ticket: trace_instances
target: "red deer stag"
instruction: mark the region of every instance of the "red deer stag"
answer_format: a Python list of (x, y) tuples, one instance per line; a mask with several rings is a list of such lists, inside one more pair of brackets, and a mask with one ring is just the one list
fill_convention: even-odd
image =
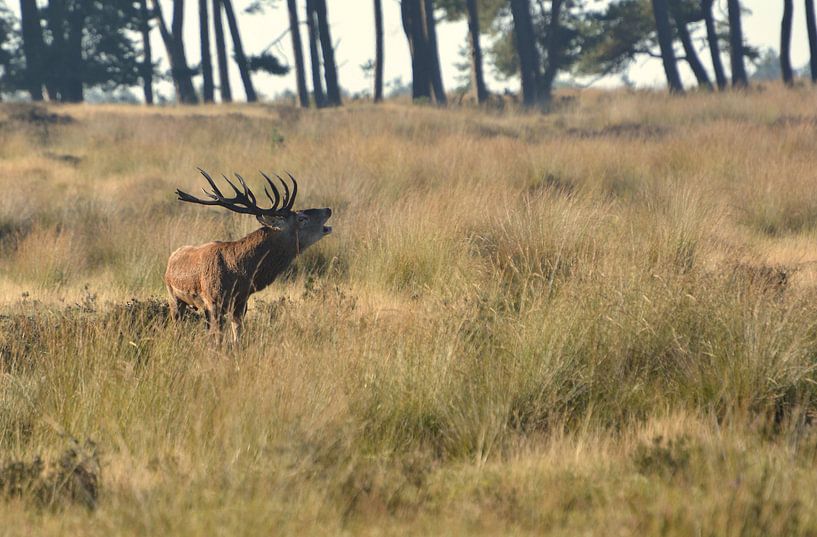
[(276, 176), (282, 183), (284, 192), (282, 197), (272, 180), (262, 172), (270, 191), (265, 185), (264, 190), (272, 205), (269, 209), (258, 207), (255, 196), (241, 176), (236, 174), (242, 190), (224, 176), (225, 180), (235, 193), (234, 197), (226, 198), (210, 176), (203, 170), (199, 170), (213, 190), (203, 192), (211, 199), (199, 199), (180, 190), (176, 191), (179, 200), (204, 205), (219, 206), (238, 213), (254, 215), (263, 226), (239, 240), (227, 242), (215, 241), (196, 246), (184, 246), (171, 253), (164, 278), (170, 297), (170, 307), (173, 318), (178, 320), (188, 306), (203, 311), (210, 331), (220, 337), (226, 316), (230, 318), (234, 342), (238, 340), (249, 295), (267, 287), (293, 260), (298, 254), (331, 232), (332, 228), (325, 225), (332, 213), (330, 208), (316, 208), (299, 211), (291, 210), (297, 194), (297, 183), (291, 174), (292, 191), (280, 176)]

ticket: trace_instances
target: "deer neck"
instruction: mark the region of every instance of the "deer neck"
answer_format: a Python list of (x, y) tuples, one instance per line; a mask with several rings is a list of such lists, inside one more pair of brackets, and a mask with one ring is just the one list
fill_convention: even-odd
[(252, 280), (252, 286), (255, 291), (259, 291), (269, 285), (293, 260), (299, 253), (297, 232), (275, 232), (266, 227), (262, 227), (238, 241), (239, 247), (236, 252), (236, 266)]

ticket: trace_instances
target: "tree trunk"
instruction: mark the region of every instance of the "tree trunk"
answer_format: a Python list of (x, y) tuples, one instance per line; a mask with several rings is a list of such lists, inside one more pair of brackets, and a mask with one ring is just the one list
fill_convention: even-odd
[(781, 67), (782, 78), (785, 85), (790, 86), (793, 84), (793, 71), (791, 63), (791, 56), (790, 52), (791, 46), (792, 22), (793, 16), (793, 0), (784, 0), (784, 10), (781, 25), (780, 63)]
[(316, 14), (313, 0), (307, 0), (306, 4), (307, 14), (307, 22), (308, 36), (310, 48), (310, 54), (311, 74), (313, 86), (313, 95), (315, 102), (316, 108), (322, 108), (326, 106), (326, 100), (323, 88), (323, 83), (321, 69), (320, 51), (318, 42)]
[(517, 51), (520, 67), (520, 71), (523, 100), (523, 104), (528, 107), (533, 106), (539, 103), (537, 84), (539, 77), (539, 60), (534, 37), (529, 0), (510, 0), (511, 10), (514, 26), (514, 31)]
[(66, 76), (67, 61), (65, 61), (64, 56), (66, 50), (65, 39), (65, 11), (64, 0), (50, 0), (46, 11), (48, 27), (52, 35), (52, 41), (48, 49), (46, 77), (46, 85), (50, 100), (54, 101), (62, 99), (65, 90), (64, 83)]
[(431, 87), (429, 67), (427, 60), (426, 47), (427, 46), (423, 30), (424, 26), (421, 5), (421, 0), (401, 0), (401, 14), (403, 27), (409, 46), (412, 65), (412, 100), (424, 99), (431, 100)]
[(26, 65), (25, 73), (27, 89), (33, 101), (43, 101), (44, 61), (45, 47), (41, 28), (39, 11), (35, 0), (21, 0), (21, 22), (23, 42), (23, 49)]
[(745, 68), (744, 59), (743, 38), (741, 24), (741, 16), (739, 0), (728, 0), (729, 33), (730, 39), (730, 56), (732, 72), (732, 86), (740, 88), (748, 86), (748, 80)]
[(720, 90), (726, 89), (728, 83), (721, 59), (720, 50), (715, 22), (712, 10), (714, 0), (701, 0), (701, 7), (704, 17), (710, 54), (717, 85)]
[(222, 8), (220, 0), (212, 0), (214, 30), (216, 45), (217, 58), (219, 73), (219, 81), (221, 100), (222, 104), (232, 102), (232, 95), (229, 77), (229, 71), (222, 19)]
[(374, 102), (381, 102), (383, 99), (383, 68), (384, 64), (383, 31), (383, 18), (381, 0), (374, 0), (375, 30), (375, 44), (374, 89), (373, 93), (374, 97)]
[(689, 32), (686, 21), (682, 20), (676, 19), (676, 26), (678, 34), (684, 48), (686, 60), (696, 78), (698, 85), (712, 92), (713, 87), (706, 70), (698, 55)]
[(469, 35), (469, 45), (471, 60), (471, 86), (478, 104), (482, 104), (486, 101), (488, 94), (484, 79), (483, 68), (482, 53), (480, 41), (480, 27), (478, 9), (476, 0), (466, 0)]
[(676, 59), (673, 47), (673, 41), (669, 18), (669, 13), (667, 4), (667, 0), (652, 0), (653, 12), (656, 26), (663, 65), (669, 89), (671, 93), (683, 93), (683, 87), (677, 67)]
[(207, 0), (199, 0), (200, 47), (201, 49), (201, 64), (203, 80), (203, 102), (210, 103), (214, 102), (214, 85), (212, 64), (210, 48), (209, 21)]
[(191, 72), (188, 66), (182, 38), (183, 20), (183, 0), (174, 0), (173, 19), (172, 23), (173, 33), (169, 31), (166, 25), (159, 0), (153, 0), (155, 14), (157, 18), (161, 36), (167, 52), (171, 68), (171, 73), (176, 91), (178, 101), (183, 104), (198, 104), (198, 99), (192, 81)]
[(324, 71), (326, 84), (327, 102), (330, 106), (337, 106), (341, 105), (341, 98), (338, 79), (336, 62), (334, 56), (334, 50), (329, 27), (326, 4), (325, 0), (314, 0), (314, 4), (318, 25), (318, 31), (323, 55)]
[(542, 78), (541, 86), (539, 90), (541, 99), (546, 100), (550, 100), (552, 95), (552, 87), (561, 65), (561, 50), (563, 45), (561, 39), (561, 27), (559, 21), (563, 4), (563, 0), (552, 0), (552, 5), (550, 21), (547, 38), (547, 65)]
[(813, 83), (817, 83), (817, 26), (815, 26), (815, 13), (813, 0), (805, 0), (805, 11), (810, 54), (810, 69), (811, 79)]
[(290, 32), (292, 40), (295, 63), (295, 69), (297, 89), (300, 105), (303, 108), (309, 108), (309, 97), (305, 79), (305, 73), (304, 60), (298, 18), (296, 0), (287, 0), (289, 16)]
[(147, 0), (139, 0), (140, 19), (140, 31), (142, 36), (143, 52), (144, 58), (140, 68), (143, 85), (144, 96), (146, 105), (152, 105), (154, 101), (153, 88), (153, 70), (152, 49), (150, 39), (150, 16), (147, 6)]
[(64, 59), (66, 66), (62, 98), (62, 102), (80, 102), (84, 101), (83, 84), (83, 74), (82, 39), (85, 22), (85, 12), (83, 3), (76, 2), (72, 7), (67, 18), (69, 32), (66, 42), (67, 47)]
[(443, 106), (447, 104), (447, 98), (445, 93), (440, 64), (436, 33), (436, 22), (434, 16), (434, 5), (433, 0), (424, 0), (422, 7), (425, 20), (425, 33), (427, 41), (427, 47), (428, 59), (431, 71), (431, 81), (436, 103)]
[(248, 66), (246, 57), (244, 53), (236, 17), (233, 9), (231, 0), (220, 0), (223, 6), (232, 37), (233, 41), (233, 47), (235, 58), (245, 90), (247, 102), (257, 102), (257, 96), (253, 85)]

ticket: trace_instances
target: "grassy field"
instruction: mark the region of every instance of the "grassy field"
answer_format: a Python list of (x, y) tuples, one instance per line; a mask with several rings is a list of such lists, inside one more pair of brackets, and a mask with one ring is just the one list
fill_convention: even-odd
[[(271, 106), (160, 108), (101, 106), (0, 108), (0, 535), (476, 535), (817, 535), (817, 256), (817, 92), (772, 88), (751, 93), (670, 98), (652, 93), (582, 93), (546, 115), (386, 104), (317, 111)], [(238, 237), (258, 226), (252, 218), (174, 201), (176, 186), (194, 193), (202, 183), (195, 166), (217, 173), (237, 171), (260, 186), (257, 170), (291, 171), (302, 184), (297, 207), (332, 206), (334, 233), (302, 256), (286, 277), (252, 299), (240, 348), (218, 348), (206, 335), (201, 320), (168, 323), (162, 276), (169, 253), (180, 245)]]

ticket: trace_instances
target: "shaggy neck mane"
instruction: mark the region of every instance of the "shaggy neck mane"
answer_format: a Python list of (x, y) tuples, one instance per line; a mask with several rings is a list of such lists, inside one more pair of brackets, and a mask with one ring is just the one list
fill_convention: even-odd
[(285, 232), (273, 231), (266, 227), (262, 227), (240, 239), (229, 244), (235, 266), (245, 274), (252, 276), (252, 288), (258, 292), (266, 287), (291, 263), (298, 253), (296, 230)]

